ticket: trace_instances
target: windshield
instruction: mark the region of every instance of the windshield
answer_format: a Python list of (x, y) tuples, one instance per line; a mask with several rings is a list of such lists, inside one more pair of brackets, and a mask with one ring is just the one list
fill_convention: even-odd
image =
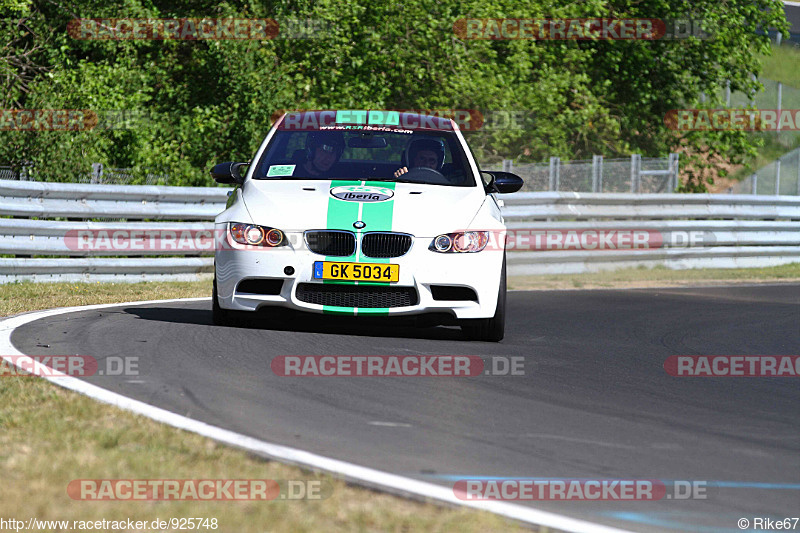
[(312, 131), (296, 131), (278, 130), (262, 156), (253, 175), (253, 179), (339, 179), (404, 182), (467, 187), (476, 186), (467, 158), (455, 133), (451, 131), (421, 131), (401, 130), (371, 131), (367, 128), (354, 128), (338, 127), (334, 129), (319, 129)]

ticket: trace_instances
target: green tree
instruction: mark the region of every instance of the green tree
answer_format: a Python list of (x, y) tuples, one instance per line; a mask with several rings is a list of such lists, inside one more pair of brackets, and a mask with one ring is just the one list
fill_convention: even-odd
[[(468, 139), (483, 163), (506, 157), (535, 162), (554, 154), (568, 159), (594, 154), (662, 156), (674, 148), (683, 151), (689, 190), (703, 190), (715, 160), (741, 161), (754, 153), (754, 137), (742, 132), (674, 132), (663, 124), (668, 110), (699, 106), (698, 97), (704, 91), (711, 99), (707, 105), (720, 107), (715, 95), (728, 79), (733, 90), (756, 90), (749, 73), (759, 74), (759, 54), (769, 53), (768, 39), (756, 30), (771, 27), (787, 30), (780, 0), (646, 0), (589, 0), (582, 2), (531, 0), (410, 0), (404, 3), (342, 2), (331, 0), (226, 1), (220, 4), (208, 1), (104, 0), (0, 0), (0, 8), (10, 14), (0, 32), (9, 60), (0, 59), (5, 108), (86, 109), (126, 112), (129, 128), (71, 132), (0, 131), (0, 162), (34, 161), (40, 179), (81, 179), (93, 163), (134, 168), (141, 179), (147, 171), (168, 174), (174, 184), (209, 185), (208, 168), (218, 161), (249, 158), (270, 128), (272, 114), (281, 109), (354, 108), (510, 110), (530, 116), (527, 128), (468, 132)], [(619, 18), (702, 19), (715, 38), (659, 41), (590, 41), (464, 40), (453, 29), (454, 22), (464, 17), (573, 18), (598, 16)], [(172, 40), (78, 40), (67, 34), (68, 22), (77, 17), (102, 18), (256, 17), (277, 19), (286, 31), (291, 20), (314, 20), (321, 32), (310, 39), (176, 41)]]

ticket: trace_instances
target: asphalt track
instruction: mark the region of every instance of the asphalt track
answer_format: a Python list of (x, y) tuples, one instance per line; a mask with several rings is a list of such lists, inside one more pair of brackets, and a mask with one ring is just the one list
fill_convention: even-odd
[[(678, 378), (667, 375), (662, 364), (671, 355), (800, 355), (800, 284), (784, 284), (717, 288), (510, 292), (506, 340), (500, 344), (467, 342), (456, 328), (375, 327), (347, 321), (330, 324), (300, 316), (285, 324), (263, 316), (248, 327), (228, 328), (211, 325), (210, 302), (186, 302), (79, 312), (42, 319), (16, 329), (11, 342), (26, 355), (81, 354), (97, 358), (138, 356), (140, 376), (85, 378), (93, 384), (201, 421), (254, 437), (389, 472), (450, 486), (458, 479), (481, 477), (599, 479), (651, 479), (705, 482), (706, 499), (623, 502), (589, 501), (527, 503), (537, 508), (635, 531), (739, 531), (738, 518), (800, 516), (800, 381), (796, 378)], [(450, 378), (279, 377), (270, 370), (270, 361), (278, 355), (407, 355), (412, 354), (524, 357), (525, 376)]]

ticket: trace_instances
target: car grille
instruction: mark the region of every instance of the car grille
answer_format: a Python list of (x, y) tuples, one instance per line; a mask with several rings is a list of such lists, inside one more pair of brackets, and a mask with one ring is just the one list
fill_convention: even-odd
[(363, 255), (367, 257), (380, 258), (389, 258), (401, 256), (408, 252), (412, 243), (412, 237), (406, 234), (374, 232), (363, 235), (361, 246)]
[(308, 246), (311, 251), (318, 254), (330, 256), (351, 256), (355, 251), (356, 242), (354, 233), (347, 231), (327, 230), (321, 231), (307, 231), (305, 234), (305, 239)]
[(388, 308), (405, 307), (417, 305), (418, 299), (416, 290), (412, 287), (362, 286), (332, 284), (328, 285), (306, 283), (302, 283), (297, 286), (296, 295), (300, 301), (319, 305), (345, 307), (372, 308)]

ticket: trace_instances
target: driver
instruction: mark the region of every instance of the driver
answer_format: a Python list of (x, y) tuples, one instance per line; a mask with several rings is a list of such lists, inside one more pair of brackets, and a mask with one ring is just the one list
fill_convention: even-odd
[[(411, 142), (407, 150), (407, 159), (410, 163), (411, 168), (430, 168), (435, 170), (441, 172), (444, 163), (445, 155), (445, 149), (444, 144), (441, 140), (433, 139), (416, 139)], [(408, 167), (404, 166), (394, 172), (394, 177), (397, 178), (409, 171)]]
[(316, 177), (327, 174), (342, 155), (345, 146), (344, 137), (341, 132), (313, 132), (308, 134), (306, 141), (306, 160), (302, 167), (310, 176)]

